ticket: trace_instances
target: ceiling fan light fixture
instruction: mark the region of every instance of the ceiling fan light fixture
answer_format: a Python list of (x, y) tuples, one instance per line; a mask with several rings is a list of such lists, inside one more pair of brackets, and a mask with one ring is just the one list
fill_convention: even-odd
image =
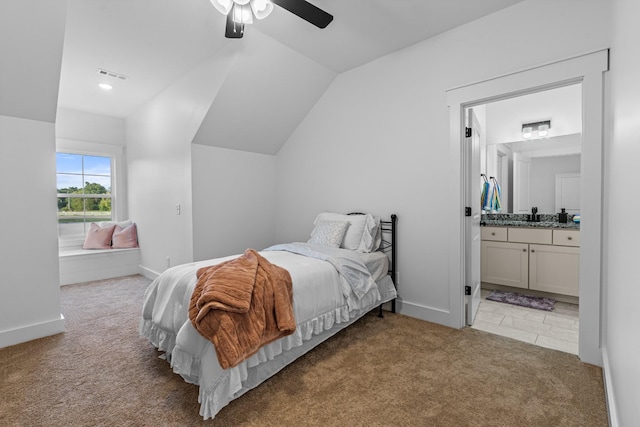
[(263, 19), (270, 15), (274, 8), (273, 3), (269, 0), (251, 0), (250, 3), (251, 8), (256, 19)]
[(238, 3), (234, 4), (231, 12), (233, 21), (240, 24), (253, 24), (253, 16), (251, 8), (248, 4), (242, 5)]
[(265, 18), (270, 15), (274, 8), (275, 4), (321, 29), (326, 27), (333, 19), (332, 15), (305, 0), (209, 0), (219, 12), (226, 16), (225, 35), (226, 38), (239, 39), (243, 37), (245, 24), (252, 24), (254, 18), (260, 20)]
[(224, 15), (228, 15), (232, 8), (234, 4), (234, 0), (210, 0), (213, 5), (218, 11)]

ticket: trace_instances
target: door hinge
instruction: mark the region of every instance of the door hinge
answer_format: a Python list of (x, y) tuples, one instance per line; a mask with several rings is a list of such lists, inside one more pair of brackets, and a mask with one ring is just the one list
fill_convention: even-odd
[(465, 127), (465, 137), (471, 137), (472, 135), (472, 128), (470, 127)]
[(469, 285), (465, 286), (465, 295), (471, 295), (471, 286), (467, 286)]
[(470, 217), (468, 216), (472, 216), (472, 208), (470, 207), (465, 207), (465, 216)]

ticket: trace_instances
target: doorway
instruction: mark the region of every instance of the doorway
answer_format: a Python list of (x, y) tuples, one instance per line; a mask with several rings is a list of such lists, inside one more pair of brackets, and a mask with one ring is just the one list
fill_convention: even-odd
[[(534, 205), (544, 218), (553, 217), (555, 231), (561, 233), (569, 230), (579, 236), (579, 225), (572, 221), (572, 214), (580, 214), (580, 167), (582, 120), (581, 84), (577, 83), (544, 91), (521, 95), (467, 108), (467, 118), (473, 111), (474, 121), (472, 134), (480, 134), (480, 154), (467, 169), (473, 179), (465, 184), (472, 188), (489, 187), (485, 180), (491, 183), (495, 200), (485, 200), (482, 209), (483, 219), (500, 218), (515, 220), (504, 224), (530, 229), (539, 224), (520, 222)], [(486, 332), (577, 355), (579, 336), (579, 298), (572, 291), (542, 292), (538, 283), (530, 281), (530, 261), (514, 266), (510, 259), (514, 249), (516, 259), (522, 259), (521, 244), (507, 243), (502, 232), (511, 228), (500, 227), (497, 239), (489, 233), (481, 245), (481, 262), (472, 273), (472, 277), (482, 277), (481, 291), (477, 298), (467, 297), (467, 325)], [(558, 243), (559, 249), (570, 251), (559, 255), (562, 260), (548, 267), (558, 270), (558, 275), (548, 272), (547, 280), (558, 279), (561, 285), (578, 290), (578, 248), (574, 247), (577, 239)], [(516, 302), (544, 302), (542, 308), (549, 308), (553, 301), (553, 311), (548, 311), (492, 301), (491, 299), (505, 294), (526, 296)], [(536, 131), (523, 135), (526, 125), (535, 122), (547, 123), (543, 133)], [(562, 209), (569, 211), (569, 223), (559, 224), (557, 214)], [(475, 235), (471, 235), (466, 244), (467, 254), (476, 243)], [(517, 277), (526, 276), (521, 283), (514, 284), (507, 275), (512, 273)], [(553, 260), (554, 254), (551, 250), (547, 256)], [(473, 310), (473, 304), (477, 304), (479, 309)], [(476, 314), (475, 318), (470, 319), (470, 313)], [(546, 245), (545, 249), (556, 249)], [(574, 246), (560, 246), (565, 243)], [(483, 255), (490, 259), (482, 260)]]
[[(488, 219), (500, 214), (502, 218), (523, 219), (520, 214), (527, 214), (534, 205), (540, 215), (555, 216), (562, 207), (572, 214), (580, 214), (580, 158), (582, 142), (582, 85), (578, 83), (543, 91), (521, 95), (467, 108), (467, 118), (472, 111), (475, 118), (473, 133), (481, 134), (480, 155), (475, 161), (475, 171), (469, 175), (475, 179), (469, 185), (474, 189), (482, 186), (481, 173), (499, 188), (499, 206), (484, 206), (482, 212)], [(480, 330), (572, 354), (578, 354), (579, 308), (577, 295), (542, 292), (526, 277), (523, 286), (514, 287), (509, 280), (503, 280), (487, 273), (482, 279), (480, 298), (468, 297), (467, 308), (468, 313), (473, 311), (469, 301), (478, 304), (477, 317), (471, 321), (467, 316), (467, 325)], [(555, 303), (553, 311), (547, 311), (491, 301), (486, 297), (506, 293), (553, 299)], [(496, 261), (493, 255), (502, 252), (510, 243), (494, 240), (489, 236), (482, 246), (481, 252), (492, 252), (491, 263)], [(526, 124), (540, 121), (549, 122), (543, 136), (536, 132), (523, 136), (522, 130)], [(514, 270), (507, 259), (490, 267), (506, 272)], [(578, 266), (576, 261), (569, 268), (568, 264), (553, 266), (576, 271), (571, 275), (577, 288)], [(571, 221), (566, 225), (556, 225), (558, 232), (569, 230), (579, 232), (579, 226)], [(467, 240), (467, 254), (476, 241), (473, 237)], [(571, 248), (573, 258), (578, 259), (577, 250)], [(566, 275), (558, 273), (558, 279), (567, 280)], [(514, 222), (528, 229), (531, 224)], [(480, 275), (480, 271), (473, 271), (473, 277)], [(525, 275), (529, 270), (529, 265), (525, 263)], [(563, 260), (572, 255), (562, 254)], [(488, 270), (489, 261), (483, 265)], [(474, 270), (482, 270), (479, 264)]]
[(522, 95), (580, 83), (582, 87), (582, 107), (583, 111), (581, 169), (581, 215), (582, 219), (580, 232), (582, 243), (580, 249), (579, 288), (579, 357), (585, 362), (601, 366), (600, 333), (601, 311), (600, 307), (602, 256), (602, 160), (603, 144), (602, 140), (603, 118), (603, 74), (608, 68), (608, 52), (604, 50), (454, 89), (447, 92), (450, 115), (450, 131), (452, 175), (458, 174), (457, 182), (461, 192), (452, 195), (451, 206), (458, 206), (460, 214), (451, 218), (452, 237), (450, 247), (452, 258), (450, 282), (452, 301), (452, 314), (458, 314), (460, 328), (465, 324), (465, 289), (468, 271), (459, 267), (467, 265), (466, 254), (464, 179), (464, 113), (466, 108)]

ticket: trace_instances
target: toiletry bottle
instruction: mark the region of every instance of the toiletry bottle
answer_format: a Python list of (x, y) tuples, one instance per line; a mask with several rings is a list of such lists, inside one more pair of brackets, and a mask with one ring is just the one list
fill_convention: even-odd
[(560, 213), (558, 215), (558, 219), (559, 223), (567, 223), (568, 215), (565, 210), (565, 208), (562, 208)]

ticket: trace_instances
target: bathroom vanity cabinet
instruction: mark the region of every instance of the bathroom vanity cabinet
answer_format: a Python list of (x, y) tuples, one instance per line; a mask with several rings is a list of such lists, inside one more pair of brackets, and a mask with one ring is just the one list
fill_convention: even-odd
[(578, 230), (514, 227), (481, 227), (481, 278), (482, 282), (578, 297), (579, 291), (579, 257), (580, 235)]

